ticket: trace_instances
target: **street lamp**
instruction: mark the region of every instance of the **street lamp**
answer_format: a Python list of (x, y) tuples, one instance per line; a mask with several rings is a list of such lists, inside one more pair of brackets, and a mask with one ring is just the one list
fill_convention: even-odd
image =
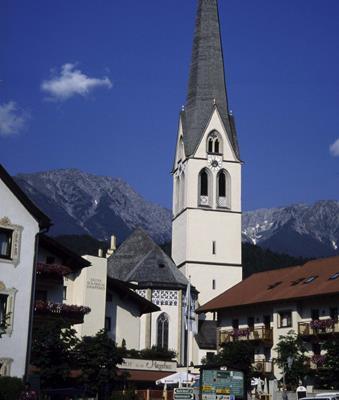
[[(293, 364), (294, 358), (292, 356), (288, 356), (287, 359), (287, 368), (290, 369), (291, 369), (291, 368)], [(284, 363), (283, 379), (283, 384), (285, 388), (286, 386), (286, 382), (285, 378), (286, 372), (286, 366)]]

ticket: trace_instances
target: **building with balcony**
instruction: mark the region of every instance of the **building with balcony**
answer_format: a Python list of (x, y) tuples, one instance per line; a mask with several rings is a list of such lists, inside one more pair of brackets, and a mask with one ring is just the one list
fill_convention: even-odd
[(50, 219), (35, 206), (2, 166), (0, 164), (0, 323), (1, 327), (0, 338), (0, 375), (21, 377), (25, 375), (28, 363), (33, 307), (33, 291), (35, 279), (37, 251), (41, 233), (47, 230), (51, 224)]
[(100, 329), (106, 329), (109, 335), (119, 346), (124, 342), (126, 348), (140, 350), (144, 347), (140, 340), (140, 334), (142, 317), (161, 310), (158, 306), (141, 296), (136, 292), (137, 286), (120, 280), (111, 278), (107, 273), (108, 265), (108, 258), (101, 256), (93, 256), (87, 255), (83, 258), (92, 264), (90, 268), (85, 268), (78, 272), (72, 273), (64, 278), (65, 289), (67, 294), (65, 301), (66, 304), (85, 304), (91, 309), (91, 313), (84, 315), (84, 323), (74, 327), (80, 337), (85, 336), (94, 336)]
[(58, 319), (63, 325), (68, 326), (84, 323), (84, 316), (90, 312), (90, 308), (84, 303), (80, 301), (68, 302), (69, 296), (67, 292), (67, 287), (64, 282), (67, 277), (77, 275), (81, 272), (82, 269), (90, 267), (91, 263), (62, 245), (54, 239), (46, 235), (41, 235), (39, 245), (36, 274), (35, 302), (34, 315), (34, 324), (44, 323), (46, 319)]
[(274, 373), (275, 377), (280, 379), (283, 372), (273, 363), (277, 355), (275, 348), (281, 336), (285, 336), (291, 329), (305, 341), (310, 368), (316, 368), (323, 361), (327, 354), (322, 350), (321, 343), (325, 337), (339, 336), (338, 310), (339, 306), (339, 256), (306, 262), (303, 266), (291, 267), (254, 274), (198, 309), (197, 313), (216, 312), (218, 316), (217, 338), (219, 350), (224, 343), (239, 341), (248, 341), (254, 344), (255, 351), (253, 365), (258, 371), (269, 374)]

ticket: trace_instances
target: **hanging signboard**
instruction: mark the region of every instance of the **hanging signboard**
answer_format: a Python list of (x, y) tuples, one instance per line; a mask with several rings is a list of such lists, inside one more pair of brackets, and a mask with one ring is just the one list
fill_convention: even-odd
[(200, 380), (201, 400), (240, 400), (245, 399), (244, 380), (244, 376), (243, 372), (237, 371), (217, 369), (202, 369)]

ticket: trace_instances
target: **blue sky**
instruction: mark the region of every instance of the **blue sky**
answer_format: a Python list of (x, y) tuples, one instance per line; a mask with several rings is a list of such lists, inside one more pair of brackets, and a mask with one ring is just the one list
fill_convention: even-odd
[[(172, 185), (170, 173), (174, 150), (179, 110), (185, 101), (196, 8), (196, 0), (81, 0), (68, 1), (37, 0), (30, 2), (23, 0), (2, 0), (0, 16), (0, 160), (12, 174), (60, 168), (79, 168), (91, 173), (122, 178), (146, 198), (170, 207)], [(326, 199), (338, 199), (339, 175), (339, 0), (219, 0), (229, 103), (236, 119), (242, 158), (245, 162), (243, 170), (243, 206), (245, 210)]]

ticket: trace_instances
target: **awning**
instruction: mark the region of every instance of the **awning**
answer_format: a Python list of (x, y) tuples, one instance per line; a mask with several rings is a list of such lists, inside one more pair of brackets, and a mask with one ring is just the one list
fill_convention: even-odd
[(179, 372), (172, 374), (165, 377), (156, 381), (156, 384), (159, 385), (164, 384), (168, 385), (182, 383), (191, 383), (198, 379), (199, 377), (198, 375), (190, 374), (192, 373), (182, 372)]
[(167, 376), (168, 372), (155, 371), (139, 370), (133, 370), (127, 369), (129, 370), (119, 369), (119, 374), (123, 373), (127, 373), (128, 375), (127, 380), (130, 381), (135, 381), (139, 382), (144, 381), (153, 382), (161, 379)]

